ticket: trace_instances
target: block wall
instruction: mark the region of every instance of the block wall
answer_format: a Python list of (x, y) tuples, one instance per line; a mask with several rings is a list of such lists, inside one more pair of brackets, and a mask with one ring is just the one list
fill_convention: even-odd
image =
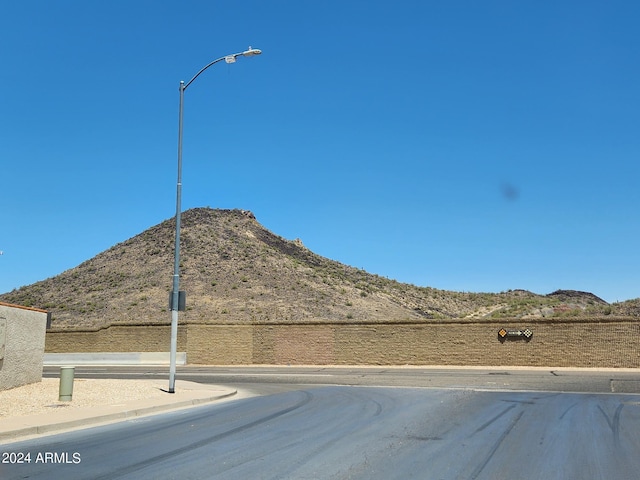
[[(438, 365), (612, 367), (640, 368), (640, 322), (632, 319), (577, 320), (560, 321), (538, 320), (532, 321), (512, 320), (484, 322), (441, 321), (436, 323), (377, 323), (343, 324), (320, 322), (305, 324), (286, 324), (282, 323), (229, 325), (194, 323), (179, 326), (178, 351), (187, 351), (187, 363), (194, 364), (386, 365)], [(48, 331), (46, 352), (168, 351), (170, 331), (168, 325), (113, 325), (105, 329), (93, 331)], [(534, 333), (530, 341), (518, 340), (499, 341), (498, 331), (502, 328), (513, 330), (529, 329)]]
[[(46, 334), (45, 352), (50, 353), (110, 352), (158, 352), (169, 351), (171, 328), (169, 324), (119, 324), (97, 329), (49, 330)], [(178, 325), (178, 351), (186, 351), (187, 329), (186, 325)]]

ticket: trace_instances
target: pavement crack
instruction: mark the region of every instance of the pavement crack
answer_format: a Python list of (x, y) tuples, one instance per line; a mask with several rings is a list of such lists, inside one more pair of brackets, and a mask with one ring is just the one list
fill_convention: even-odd
[(567, 413), (571, 410), (577, 405), (578, 405), (578, 402), (575, 402), (570, 406), (560, 415), (559, 419), (562, 420)]
[(313, 395), (306, 391), (302, 391), (304, 398), (290, 406), (266, 416), (257, 419), (253, 421), (204, 439), (194, 443), (189, 444), (175, 450), (158, 455), (141, 462), (130, 465), (121, 469), (99, 477), (94, 480), (102, 480), (119, 478), (123, 476), (131, 474), (157, 462), (166, 461), (169, 456), (175, 456), (204, 446), (222, 439), (234, 434), (244, 431), (277, 418), (304, 406), (312, 400)]
[(598, 405), (598, 408), (604, 417), (606, 421), (612, 432), (615, 444), (617, 448), (620, 444), (620, 417), (624, 404), (620, 403), (617, 407), (611, 420), (608, 415), (600, 405)]
[(474, 431), (474, 434), (478, 433), (483, 430), (512, 409), (516, 407), (516, 405), (515, 404), (508, 407), (498, 414), (479, 427)]
[(489, 452), (488, 456), (486, 458), (474, 471), (471, 476), (470, 475), (471, 480), (475, 480), (481, 473), (491, 460), (502, 443), (512, 430), (520, 419), (524, 413), (524, 409), (514, 418), (508, 427), (497, 440)]

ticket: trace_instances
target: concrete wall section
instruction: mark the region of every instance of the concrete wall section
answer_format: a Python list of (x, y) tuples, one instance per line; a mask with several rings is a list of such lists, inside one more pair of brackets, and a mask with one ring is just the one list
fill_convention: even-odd
[[(587, 321), (549, 322), (515, 321), (504, 322), (423, 324), (419, 325), (371, 325), (340, 327), (336, 337), (336, 364), (425, 365), (529, 366), (606, 367), (640, 368), (640, 326), (637, 321), (599, 322)], [(529, 327), (534, 334), (528, 342), (523, 339), (499, 341), (498, 332), (501, 328), (518, 331)]]
[[(327, 322), (300, 324), (271, 323), (267, 324), (218, 325), (207, 323), (194, 323), (179, 326), (178, 350), (187, 352), (187, 361), (192, 364), (389, 365), (436, 365), (610, 367), (640, 368), (640, 325), (637, 319), (605, 319), (530, 320), (478, 321), (471, 322), (450, 320), (437, 322), (340, 324)], [(170, 334), (168, 325), (113, 325), (106, 329), (95, 331), (48, 331), (46, 352), (168, 351)], [(529, 341), (516, 337), (502, 341), (498, 334), (501, 328), (514, 332), (528, 328), (534, 333)]]
[[(48, 330), (46, 336), (46, 353), (102, 352), (156, 352), (169, 351), (170, 345), (170, 324), (122, 324), (96, 329), (59, 330)], [(178, 351), (186, 352), (187, 329), (185, 325), (178, 325)]]
[(43, 357), (45, 346), (45, 338), (47, 315), (46, 311), (7, 304), (0, 302), (0, 390), (12, 388), (31, 383), (40, 382), (42, 378)]
[(188, 324), (187, 361), (193, 364), (253, 364), (253, 343), (252, 339), (253, 329), (252, 325), (221, 325), (199, 324)]

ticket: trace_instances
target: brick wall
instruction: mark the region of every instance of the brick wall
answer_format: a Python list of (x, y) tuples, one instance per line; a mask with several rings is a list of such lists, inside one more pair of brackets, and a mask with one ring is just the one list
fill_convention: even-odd
[[(286, 324), (282, 323), (230, 325), (193, 323), (179, 326), (178, 351), (187, 351), (187, 362), (193, 364), (255, 364), (418, 365), (555, 366), (640, 368), (640, 324), (637, 320), (606, 318), (598, 321), (574, 319), (564, 320), (513, 320), (482, 322), (443, 321), (435, 323), (394, 323), (342, 324), (319, 322), (304, 324)], [(146, 351), (168, 351), (170, 326), (164, 325), (116, 325), (96, 331), (48, 331), (46, 352)], [(510, 330), (529, 328), (534, 332), (531, 340), (499, 340), (498, 331), (503, 327)]]

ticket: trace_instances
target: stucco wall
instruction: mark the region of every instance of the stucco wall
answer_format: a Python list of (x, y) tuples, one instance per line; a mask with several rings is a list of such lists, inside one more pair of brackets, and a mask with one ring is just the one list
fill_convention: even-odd
[(4, 327), (4, 339), (4, 354), (0, 361), (0, 390), (11, 388), (41, 381), (42, 373), (47, 315), (45, 311), (0, 303), (0, 322)]
[[(429, 365), (621, 367), (640, 368), (640, 323), (635, 319), (604, 318), (597, 320), (590, 319), (477, 321), (473, 322), (459, 321), (343, 324), (320, 322), (304, 324), (233, 324), (191, 323), (179, 327), (178, 350), (187, 352), (187, 362), (191, 364), (242, 364)], [(170, 337), (169, 325), (128, 325), (115, 325), (99, 331), (48, 331), (46, 352), (167, 351)], [(528, 328), (534, 332), (531, 340), (500, 340), (497, 333), (502, 328), (516, 330)]]

